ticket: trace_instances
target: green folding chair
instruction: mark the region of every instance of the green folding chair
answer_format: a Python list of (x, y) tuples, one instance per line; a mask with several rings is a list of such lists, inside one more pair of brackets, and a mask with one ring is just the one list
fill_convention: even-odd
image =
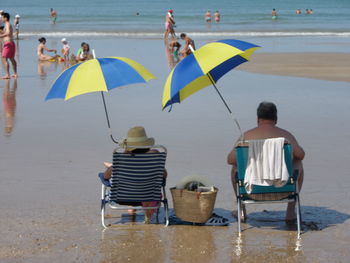
[(300, 237), (301, 227), (301, 214), (298, 185), (297, 178), (298, 180), (299, 170), (293, 170), (292, 148), (289, 143), (284, 143), (284, 158), (289, 175), (289, 179), (285, 185), (281, 187), (269, 186), (260, 186), (254, 185), (251, 193), (249, 195), (247, 192), (244, 185), (244, 180), (248, 161), (249, 141), (239, 141), (235, 149), (236, 150), (237, 168), (237, 172), (235, 176), (236, 182), (237, 203), (238, 221), (238, 234), (242, 232), (240, 218), (241, 212), (241, 208), (243, 204), (255, 204), (278, 203), (296, 202), (297, 216), (297, 232), (298, 238)]

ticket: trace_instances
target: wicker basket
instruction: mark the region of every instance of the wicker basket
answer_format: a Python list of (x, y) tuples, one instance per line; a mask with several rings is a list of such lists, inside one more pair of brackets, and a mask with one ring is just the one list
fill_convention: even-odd
[(199, 192), (184, 190), (177, 189), (174, 187), (170, 189), (172, 196), (176, 217), (184, 221), (192, 222), (197, 223), (205, 223), (212, 215), (218, 190), (216, 187), (213, 192)]

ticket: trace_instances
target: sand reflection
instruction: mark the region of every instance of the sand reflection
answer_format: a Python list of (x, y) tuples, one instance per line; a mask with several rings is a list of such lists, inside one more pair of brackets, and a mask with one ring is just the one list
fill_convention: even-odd
[(166, 252), (164, 243), (163, 234), (161, 230), (162, 226), (156, 225), (141, 225), (127, 226), (123, 225), (111, 228), (104, 231), (102, 233), (101, 251), (103, 260), (100, 262), (152, 262), (156, 263), (164, 262), (165, 260), (164, 256)]
[(216, 262), (216, 254), (217, 248), (214, 239), (213, 232), (215, 230), (211, 227), (185, 226), (174, 226), (171, 233), (172, 237), (171, 250), (171, 262)]
[(242, 233), (242, 235), (237, 235), (233, 241), (232, 262), (237, 262), (237, 259), (242, 260), (244, 263), (247, 259), (250, 262), (254, 262), (251, 260), (256, 258), (257, 262), (281, 262), (287, 258), (303, 257), (302, 242), (302, 238), (298, 239), (294, 232), (289, 233), (287, 232), (277, 234), (273, 232), (267, 232), (263, 231), (262, 233), (256, 231), (250, 230), (250, 233)]
[(17, 83), (17, 79), (12, 80), (12, 87), (11, 84), (11, 80), (3, 80), (5, 81), (5, 85), (3, 93), (3, 101), (4, 119), (5, 123), (4, 128), (4, 134), (9, 137), (12, 133), (14, 128), (15, 119), (16, 105), (16, 97)]

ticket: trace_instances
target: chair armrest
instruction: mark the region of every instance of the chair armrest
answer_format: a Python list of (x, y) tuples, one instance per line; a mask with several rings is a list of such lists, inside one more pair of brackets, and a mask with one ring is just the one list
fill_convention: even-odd
[(105, 179), (104, 177), (104, 173), (102, 172), (97, 174), (99, 175), (98, 176), (101, 181), (101, 183), (108, 187), (111, 187), (111, 185), (109, 181), (110, 180)]

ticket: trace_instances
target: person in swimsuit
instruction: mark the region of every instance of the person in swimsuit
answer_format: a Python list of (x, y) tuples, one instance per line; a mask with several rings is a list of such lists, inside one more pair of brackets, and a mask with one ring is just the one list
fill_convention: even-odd
[(64, 57), (64, 61), (67, 62), (69, 59), (70, 48), (68, 44), (68, 42), (66, 38), (63, 38), (61, 41), (63, 45), (62, 49), (62, 53)]
[(211, 21), (211, 13), (209, 9), (205, 14), (205, 21), (208, 23), (212, 22)]
[(219, 11), (216, 11), (214, 15), (215, 19), (215, 22), (218, 23), (220, 22), (220, 15)]
[(18, 41), (19, 37), (19, 29), (20, 15), (17, 14), (15, 17), (14, 24), (16, 32), (16, 38)]
[(10, 60), (12, 65), (14, 75), (13, 73), (12, 77), (17, 79), (17, 63), (14, 57), (15, 57), (16, 47), (14, 42), (13, 41), (13, 30), (12, 26), (9, 21), (10, 21), (10, 15), (7, 13), (3, 13), (1, 18), (4, 24), (4, 28), (2, 32), (1, 30), (0, 37), (0, 39), (3, 38), (2, 59), (2, 60), (4, 67), (5, 72), (5, 76), (2, 77), (2, 79), (10, 79), (9, 65), (8, 60)]
[[(39, 39), (38, 38), (39, 44), (37, 48), (37, 53), (39, 61), (48, 61), (57, 59), (58, 55), (56, 55), (57, 51), (58, 50), (53, 49), (49, 49), (45, 46), (46, 42), (46, 39), (43, 37)], [(48, 52), (54, 52), (55, 54), (55, 56), (46, 55), (44, 54), (44, 50)]]
[(50, 16), (52, 24), (55, 24), (57, 19), (57, 11), (52, 8), (50, 8)]
[(76, 58), (77, 62), (81, 62), (92, 58), (91, 54), (90, 53), (90, 49), (89, 44), (85, 43), (82, 43), (82, 45), (81, 49), (78, 53), (77, 57)]
[(272, 17), (272, 19), (277, 19), (277, 13), (274, 7), (271, 13)]
[(194, 41), (190, 38), (184, 33), (180, 33), (182, 34), (180, 36), (182, 40), (185, 40), (185, 45), (183, 49), (181, 50), (180, 54), (184, 57), (188, 56), (189, 55), (195, 50), (195, 46)]
[(176, 37), (174, 29), (175, 22), (173, 16), (173, 10), (168, 10), (168, 13), (166, 14), (165, 21), (165, 28), (164, 39), (167, 39), (170, 33), (173, 38), (177, 38)]

